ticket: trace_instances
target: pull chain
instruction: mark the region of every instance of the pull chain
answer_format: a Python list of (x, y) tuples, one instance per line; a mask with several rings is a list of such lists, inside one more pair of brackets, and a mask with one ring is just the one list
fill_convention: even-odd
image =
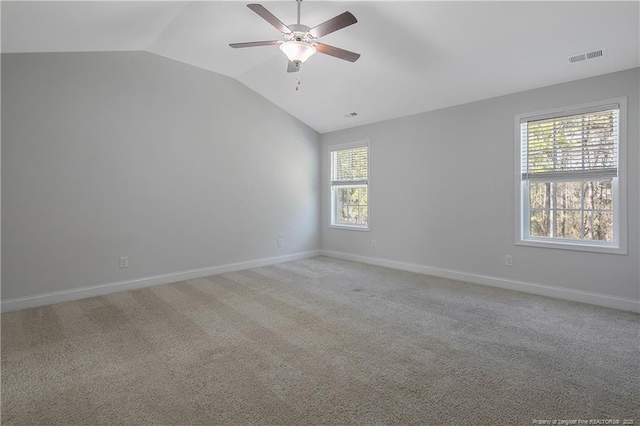
[(296, 72), (295, 90), (298, 91), (300, 90), (301, 82), (301, 76), (302, 70), (301, 63), (297, 62), (296, 61), (297, 74)]

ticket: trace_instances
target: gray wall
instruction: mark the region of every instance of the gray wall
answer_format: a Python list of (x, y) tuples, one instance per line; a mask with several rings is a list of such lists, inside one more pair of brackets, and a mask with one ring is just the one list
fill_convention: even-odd
[[(288, 254), (318, 249), (319, 134), (234, 80), (207, 71), (142, 52), (106, 53), (2, 54), (2, 299), (7, 299)], [(119, 269), (118, 256), (129, 256), (130, 267)], [(277, 237), (285, 238), (285, 247), (277, 248)]]
[[(510, 280), (528, 282), (637, 300), (639, 296), (639, 145), (639, 69), (625, 71), (383, 122), (322, 135), (321, 176), (321, 248), (328, 250)], [(619, 97), (628, 96), (628, 148), (627, 152), (628, 224), (628, 256), (515, 246), (514, 223), (515, 166), (514, 115), (523, 113)], [(328, 145), (370, 139), (370, 210), (371, 232), (329, 229)], [(514, 255), (514, 266), (510, 268), (504, 265), (504, 254)], [(370, 246), (374, 238), (377, 248)]]
[[(638, 300), (639, 296), (639, 109), (640, 73), (638, 69), (563, 84), (318, 136), (314, 131), (232, 79), (146, 53), (2, 54), (2, 300), (183, 271), (322, 249), (456, 271), (541, 284)], [(514, 246), (514, 221), (514, 114), (628, 95), (628, 256)], [(328, 145), (364, 139), (371, 141), (371, 232), (328, 229)], [(118, 268), (118, 256), (129, 256), (130, 267)], [(504, 267), (504, 254), (514, 255), (514, 267)], [(285, 238), (285, 247), (277, 248), (277, 237)]]

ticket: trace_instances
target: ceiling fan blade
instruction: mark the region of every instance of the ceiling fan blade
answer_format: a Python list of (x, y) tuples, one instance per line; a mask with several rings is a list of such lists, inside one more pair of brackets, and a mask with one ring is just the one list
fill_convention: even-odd
[(260, 4), (248, 4), (247, 7), (249, 8), (268, 22), (281, 32), (284, 34), (289, 34), (292, 32), (289, 28), (270, 12)]
[(345, 12), (320, 24), (308, 31), (314, 37), (319, 38), (338, 30), (344, 28), (357, 22), (357, 18), (349, 12)]
[(348, 61), (353, 62), (357, 61), (361, 55), (357, 53), (349, 51), (339, 48), (321, 43), (315, 43), (316, 50), (318, 52)]
[(289, 61), (288, 63), (287, 72), (290, 73), (294, 72), (298, 72), (300, 68), (300, 64)]
[(259, 41), (253, 42), (233, 43), (229, 44), (230, 47), (235, 48), (242, 48), (251, 47), (264, 46), (277, 45), (282, 43), (282, 41), (278, 41), (274, 40), (275, 41)]

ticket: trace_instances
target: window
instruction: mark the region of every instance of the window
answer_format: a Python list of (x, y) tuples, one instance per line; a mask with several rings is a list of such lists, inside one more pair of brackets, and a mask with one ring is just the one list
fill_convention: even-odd
[(620, 160), (624, 144), (623, 123), (626, 111), (625, 98), (568, 109), (517, 117), (520, 148), (518, 181), (519, 195), (519, 209), (517, 229), (518, 244), (581, 250), (622, 253), (626, 252), (625, 227), (624, 172)]
[(369, 150), (367, 142), (330, 147), (331, 211), (331, 226), (336, 227), (363, 230), (369, 230), (369, 186), (368, 182), (369, 168)]

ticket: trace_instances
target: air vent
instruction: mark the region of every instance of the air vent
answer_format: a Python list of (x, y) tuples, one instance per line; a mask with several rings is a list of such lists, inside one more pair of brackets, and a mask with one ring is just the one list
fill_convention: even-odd
[(592, 59), (603, 56), (603, 49), (598, 49), (600, 50), (593, 51), (586, 54), (587, 59)]
[(350, 118), (358, 116), (358, 113), (356, 112), (352, 112), (344, 115), (345, 118)]
[(586, 55), (584, 54), (577, 54), (579, 55), (574, 55), (569, 57), (569, 62), (572, 63), (573, 63), (586, 60)]
[(569, 63), (573, 63), (587, 60), (594, 59), (604, 56), (605, 48), (581, 53), (569, 56), (568, 59)]

